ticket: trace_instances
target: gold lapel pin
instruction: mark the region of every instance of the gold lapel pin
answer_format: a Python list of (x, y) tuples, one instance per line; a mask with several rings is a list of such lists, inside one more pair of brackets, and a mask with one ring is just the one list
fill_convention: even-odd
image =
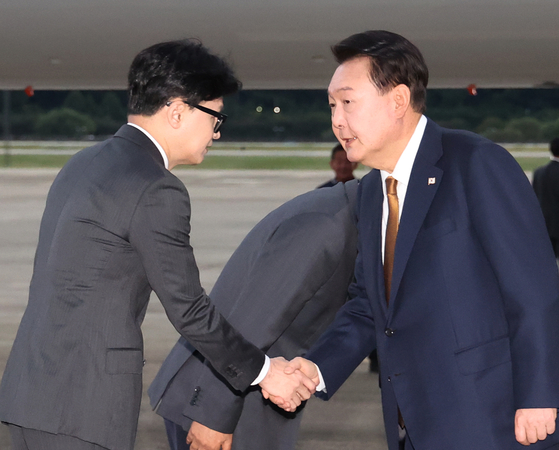
[(428, 185), (434, 185), (436, 183), (436, 179), (435, 177), (431, 177), (429, 178), (428, 179)]

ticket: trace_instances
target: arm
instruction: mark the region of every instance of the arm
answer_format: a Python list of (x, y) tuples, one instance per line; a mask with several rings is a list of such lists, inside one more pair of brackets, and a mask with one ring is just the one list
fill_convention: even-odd
[[(341, 308), (334, 321), (327, 330), (311, 348), (304, 357), (318, 366), (326, 386), (326, 392), (316, 393), (320, 398), (329, 399), (334, 394), (357, 367), (376, 347), (375, 325), (371, 305), (364, 288), (363, 269), (360, 251), (357, 258), (355, 271), (356, 281), (350, 287), (350, 295), (352, 299)], [(301, 370), (310, 377), (316, 376), (311, 365), (303, 364)]]
[(160, 179), (149, 186), (143, 194), (130, 224), (130, 242), (138, 253), (150, 284), (165, 308), (167, 315), (175, 328), (209, 359), (217, 370), (236, 389), (245, 390), (257, 376), (264, 362), (264, 353), (246, 340), (220, 315), (200, 285), (198, 271), (189, 238), (190, 224), (190, 205), (188, 195), (179, 180), (169, 176)]
[(515, 423), (517, 440), (526, 445), (536, 437), (542, 440), (555, 426), (556, 409), (559, 404), (559, 389), (556, 381), (559, 376), (559, 366), (556, 355), (559, 351), (559, 341), (556, 331), (559, 315), (558, 280), (557, 269), (539, 205), (526, 177), (508, 152), (492, 145), (476, 152), (473, 157), (471, 179), (481, 180), (468, 185), (468, 201), (474, 226), (486, 254), (499, 281), (500, 289), (505, 303), (504, 308), (509, 328), (515, 397), (517, 411)]

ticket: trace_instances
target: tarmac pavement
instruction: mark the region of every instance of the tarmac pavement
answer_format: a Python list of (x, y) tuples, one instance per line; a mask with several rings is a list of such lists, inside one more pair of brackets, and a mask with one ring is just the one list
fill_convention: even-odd
[[(200, 271), (202, 284), (209, 291), (228, 258), (251, 228), (270, 211), (291, 198), (314, 188), (331, 177), (329, 171), (215, 171), (195, 169), (182, 169), (174, 172), (184, 181), (190, 193), (192, 205), (192, 229), (191, 238)], [(0, 287), (0, 374), (2, 373), (25, 306), (40, 222), (48, 189), (58, 170), (54, 169), (0, 169)], [(368, 365), (365, 361), (330, 402), (323, 402), (313, 397), (306, 406), (297, 450), (384, 450), (386, 446), (383, 429), (377, 375), (368, 372)], [(161, 305), (154, 295), (151, 302), (143, 326), (145, 345), (144, 392), (178, 336), (168, 321)], [(147, 397), (144, 393), (135, 450), (168, 450), (162, 419), (151, 411)], [(0, 450), (10, 449), (7, 427), (0, 426)]]

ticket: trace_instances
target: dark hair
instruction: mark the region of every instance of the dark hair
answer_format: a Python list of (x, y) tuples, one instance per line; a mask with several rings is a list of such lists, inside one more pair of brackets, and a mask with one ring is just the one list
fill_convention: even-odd
[(402, 36), (391, 32), (380, 30), (371, 30), (353, 35), (343, 40), (331, 48), (337, 62), (341, 64), (348, 60), (363, 56), (369, 57), (371, 64), (370, 78), (381, 94), (387, 93), (393, 88), (400, 84), (406, 85), (411, 90), (411, 105), (414, 110), (421, 113), (425, 112), (426, 92), (429, 77), (428, 70), (422, 55), (418, 48)]
[(331, 160), (333, 160), (335, 156), (336, 153), (340, 151), (345, 151), (343, 147), (339, 142), (332, 150), (331, 153)]
[(559, 138), (554, 138), (550, 143), (550, 150), (553, 155), (557, 157), (559, 157)]
[(176, 97), (186, 100), (193, 106), (197, 105), (202, 101), (210, 101), (236, 92), (241, 88), (241, 84), (227, 63), (221, 58), (212, 54), (198, 40), (189, 39), (156, 44), (140, 52), (134, 59), (131, 65), (128, 76), (128, 113), (151, 116), (164, 106), (169, 99)]

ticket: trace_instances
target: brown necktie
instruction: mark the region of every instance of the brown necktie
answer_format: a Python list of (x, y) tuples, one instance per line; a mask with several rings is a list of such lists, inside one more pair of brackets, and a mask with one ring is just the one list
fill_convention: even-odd
[[(394, 254), (399, 222), (399, 206), (397, 194), (397, 180), (389, 176), (386, 180), (388, 207), (388, 217), (385, 241), (384, 268), (384, 278), (387, 304), (389, 303), (394, 259)], [(398, 409), (398, 423), (403, 430), (405, 426), (399, 407)]]
[(392, 275), (394, 259), (394, 254), (399, 222), (399, 209), (397, 193), (397, 180), (390, 176), (386, 178), (386, 185), (388, 205), (388, 217), (385, 241), (384, 266), (384, 276), (386, 296), (387, 305), (388, 304), (390, 297)]

